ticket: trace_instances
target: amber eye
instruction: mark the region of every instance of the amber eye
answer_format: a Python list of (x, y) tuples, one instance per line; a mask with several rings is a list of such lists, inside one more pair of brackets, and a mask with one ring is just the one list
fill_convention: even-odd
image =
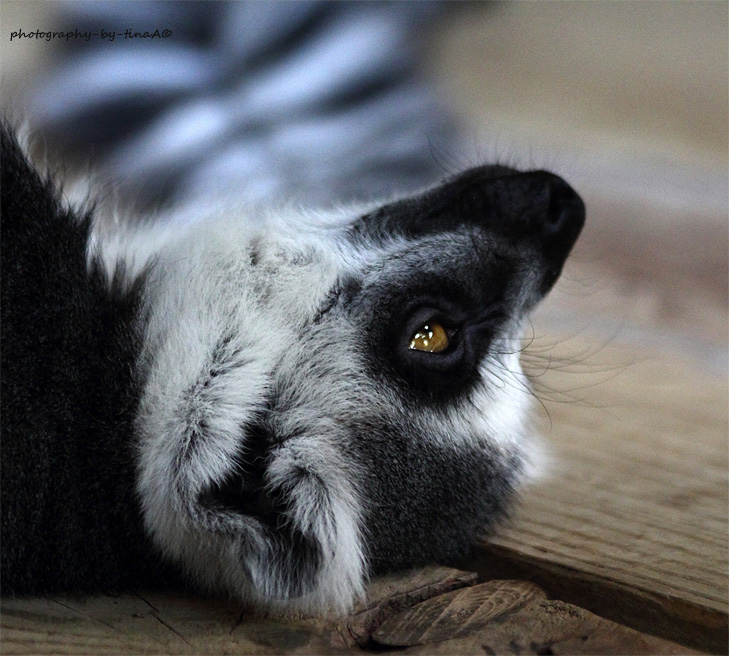
[(449, 346), (449, 337), (442, 325), (435, 321), (428, 321), (419, 328), (412, 337), (409, 346), (410, 350), (415, 350), (435, 353), (444, 351)]

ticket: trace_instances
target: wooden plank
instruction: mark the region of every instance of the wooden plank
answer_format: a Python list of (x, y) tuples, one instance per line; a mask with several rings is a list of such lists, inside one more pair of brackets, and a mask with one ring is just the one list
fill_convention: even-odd
[(635, 631), (595, 615), (575, 606), (560, 601), (542, 600), (499, 618), (479, 631), (460, 638), (414, 646), (406, 649), (401, 653), (412, 654), (452, 656), (456, 654), (484, 654), (492, 656), (499, 654), (568, 655), (572, 656), (602, 654), (612, 654), (617, 656), (658, 654), (685, 655), (701, 653), (671, 642)]
[[(726, 650), (729, 603), (729, 544), (727, 527), (729, 514), (727, 427), (727, 379), (698, 372), (693, 364), (658, 356), (649, 358), (624, 347), (609, 344), (600, 351), (605, 367), (548, 370), (540, 380), (552, 391), (582, 386), (584, 401), (571, 403), (545, 403), (553, 428), (548, 437), (554, 451), (552, 475), (524, 492), (523, 504), (510, 525), (484, 543), (472, 563), (484, 576), (511, 575), (532, 577), (554, 595), (646, 631), (717, 653)], [(555, 345), (553, 357), (563, 362), (575, 346), (575, 339)], [(615, 376), (608, 365), (632, 361)]]
[(438, 596), (400, 613), (382, 623), (373, 633), (373, 640), (380, 645), (402, 647), (460, 638), (482, 630), (492, 624), (494, 620), (521, 608), (534, 601), (546, 599), (544, 591), (530, 583), (522, 581), (496, 580)]
[(20, 648), (35, 654), (61, 653), (66, 654), (86, 653), (103, 654), (182, 654), (201, 653), (212, 640), (222, 647), (240, 642), (229, 639), (230, 634), (238, 622), (241, 609), (223, 602), (179, 595), (157, 593), (80, 598), (64, 597), (49, 599), (3, 599), (1, 620), (3, 653), (21, 653)]
[(407, 653), (495, 653), (549, 654), (553, 653), (668, 654), (690, 653), (684, 647), (633, 631), (563, 602), (546, 599), (545, 591), (526, 581), (492, 581), (475, 586), (473, 573), (435, 567), (380, 578), (370, 583), (367, 596), (347, 618), (276, 618), (257, 615), (234, 603), (175, 593), (154, 593), (74, 599), (67, 597), (57, 599), (3, 600), (1, 620), (2, 654), (338, 654), (395, 653), (407, 647)]
[(442, 594), (474, 585), (477, 579), (476, 574), (442, 567), (431, 567), (403, 573), (393, 574), (377, 578), (368, 585), (366, 598), (358, 604), (350, 615), (337, 623), (332, 643), (349, 649), (357, 647), (367, 648), (371, 646), (371, 635), (381, 624), (391, 617), (426, 600)]
[(429, 598), (476, 583), (476, 574), (443, 567), (429, 567), (379, 578), (369, 584), (366, 596), (347, 617), (327, 620), (297, 617), (281, 618), (261, 616), (235, 602), (171, 592), (161, 592), (80, 598), (69, 597), (26, 599), (3, 598), (0, 616), (0, 633), (3, 654), (225, 654), (275, 654), (288, 653), (315, 654), (346, 653), (368, 643), (371, 633), (387, 618)]
[(695, 653), (685, 647), (650, 636), (642, 635), (633, 630), (598, 617), (584, 610), (560, 601), (547, 600), (543, 590), (525, 581), (495, 580), (483, 584), (441, 595), (420, 604), (389, 619), (373, 633), (374, 641), (383, 646), (411, 647), (404, 653), (421, 654), (596, 654), (680, 654)]

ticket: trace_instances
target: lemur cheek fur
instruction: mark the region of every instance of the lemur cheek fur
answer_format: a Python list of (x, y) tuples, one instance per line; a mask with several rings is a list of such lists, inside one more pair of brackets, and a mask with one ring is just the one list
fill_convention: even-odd
[(527, 423), (529, 393), (517, 360), (524, 317), (553, 285), (585, 219), (583, 203), (566, 183), (552, 174), (488, 167), (470, 170), (420, 194), (396, 202), (323, 211), (262, 211), (231, 204), (202, 206), (195, 222), (178, 225), (174, 212), (150, 222), (130, 220), (111, 232), (95, 216), (64, 205), (54, 185), (32, 167), (9, 130), (2, 130), (2, 356), (3, 360), (2, 587), (9, 593), (97, 592), (183, 579), (268, 608), (318, 613), (346, 611), (373, 573), (431, 562), (454, 562), (466, 552), (476, 533), (493, 528), (510, 507), (536, 450)]

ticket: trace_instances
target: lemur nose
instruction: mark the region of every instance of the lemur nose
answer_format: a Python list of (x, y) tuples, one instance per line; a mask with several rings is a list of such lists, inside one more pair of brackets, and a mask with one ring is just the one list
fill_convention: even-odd
[(462, 176), (461, 198), (467, 199), (468, 208), (473, 214), (477, 222), (518, 242), (527, 241), (531, 242), (550, 259), (564, 260), (578, 237), (585, 220), (585, 208), (582, 199), (562, 178), (544, 170), (521, 172), (503, 167), (483, 167), (473, 170)]
[(574, 245), (582, 229), (585, 219), (585, 206), (579, 195), (561, 177), (542, 170), (521, 172), (503, 167), (486, 167), (468, 171), (456, 182), (458, 195), (468, 212), (478, 224), (503, 236), (515, 244), (528, 244), (544, 258), (544, 280), (542, 289), (544, 293), (554, 284), (570, 251)]
[(544, 220), (541, 225), (542, 232), (547, 236), (559, 233), (565, 230), (571, 231), (578, 223), (579, 227), (584, 221), (585, 210), (583, 201), (569, 185), (559, 177), (547, 172), (538, 172), (534, 175), (544, 176), (549, 192), (549, 198), (547, 210), (544, 216)]
[[(545, 171), (536, 171), (523, 174), (521, 183), (532, 189), (531, 193), (525, 193), (523, 197), (526, 203), (531, 203), (531, 207), (524, 207), (523, 216), (526, 220), (526, 225), (517, 219), (515, 225), (517, 236), (532, 241), (543, 254), (547, 264), (543, 285), (543, 293), (547, 291), (555, 282), (569, 253), (577, 240), (585, 221), (585, 205), (579, 195), (560, 177)], [(525, 229), (526, 234), (517, 234)]]
[(523, 172), (497, 165), (489, 165), (468, 170), (453, 179), (418, 196), (393, 203), (364, 216), (349, 229), (354, 234), (376, 240), (389, 239), (396, 235), (412, 238), (448, 232), (471, 226), (504, 237), (511, 242), (530, 246), (543, 255), (551, 269), (559, 270), (580, 233), (585, 219), (584, 204), (576, 192), (561, 178), (546, 171)]

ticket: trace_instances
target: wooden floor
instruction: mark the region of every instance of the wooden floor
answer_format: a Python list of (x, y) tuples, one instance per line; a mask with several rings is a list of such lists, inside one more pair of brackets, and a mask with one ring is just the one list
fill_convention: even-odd
[(377, 580), (370, 585), (367, 598), (347, 617), (329, 620), (253, 618), (234, 604), (192, 596), (152, 593), (82, 599), (5, 600), (3, 607), (3, 654), (332, 654), (355, 653), (463, 654), (682, 654), (699, 653), (687, 647), (636, 631), (593, 614), (577, 606), (547, 597), (543, 588), (523, 580), (499, 580), (477, 583), (475, 574), (443, 568), (431, 568)]
[(477, 547), (463, 568), (479, 575), (435, 568), (372, 583), (368, 598), (352, 615), (332, 621), (253, 619), (234, 604), (190, 595), (148, 593), (87, 599), (2, 600), (2, 653), (325, 653), (402, 650), (408, 653), (613, 654), (728, 652), (729, 542), (727, 330), (728, 326), (727, 177), (727, 3), (487, 3), (455, 13), (431, 45), (432, 74), (448, 90), (474, 135), (475, 157), (488, 155), (555, 168), (573, 182), (588, 202), (588, 225), (561, 282), (535, 317), (523, 362), (535, 380), (539, 424), (552, 453), (552, 474), (527, 490), (512, 523)]

